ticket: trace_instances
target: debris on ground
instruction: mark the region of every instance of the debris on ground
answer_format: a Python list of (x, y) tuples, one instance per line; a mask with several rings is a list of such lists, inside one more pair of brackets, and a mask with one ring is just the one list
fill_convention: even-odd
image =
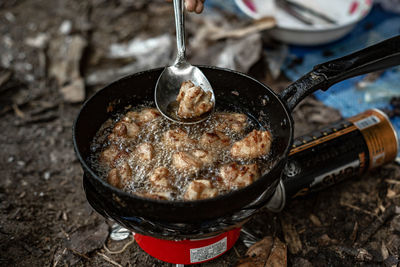
[(84, 255), (97, 249), (102, 248), (108, 236), (109, 231), (107, 225), (105, 222), (95, 225), (86, 225), (79, 228), (73, 233), (71, 234), (69, 239), (67, 242), (67, 248), (73, 251)]
[(140, 37), (135, 38), (125, 44), (112, 44), (109, 49), (109, 54), (106, 56), (111, 59), (124, 59), (131, 63), (128, 63), (121, 67), (104, 69), (98, 70), (88, 75), (86, 82), (89, 86), (92, 86), (100, 84), (104, 84), (132, 73), (138, 72), (157, 67), (163, 67), (172, 64), (172, 50), (173, 40), (171, 36), (167, 34), (164, 34), (156, 37), (147, 39)]
[(240, 267), (254, 267), (273, 266), (280, 267), (287, 266), (287, 256), (286, 245), (279, 240), (279, 238), (275, 237), (267, 236), (260, 241), (251, 246), (246, 253), (246, 258), (240, 259), (239, 263), (235, 266)]
[(217, 57), (213, 64), (219, 67), (231, 69), (243, 72), (247, 72), (260, 58), (262, 45), (261, 35), (257, 33), (248, 36), (242, 39), (238, 40), (228, 40), (224, 48)]
[(87, 44), (86, 39), (79, 35), (73, 36), (59, 36), (58, 38), (52, 39), (49, 46), (48, 55), (50, 55), (49, 76), (55, 78), (65, 101), (72, 103), (82, 102), (85, 98), (85, 86), (83, 77), (81, 75), (81, 67), (82, 57)]
[(292, 254), (297, 254), (301, 252), (303, 247), (297, 231), (292, 221), (289, 220), (289, 217), (284, 215), (285, 216), (280, 216), (280, 219), (283, 233), (285, 241), (288, 246), (289, 250)]
[(276, 21), (274, 17), (265, 17), (258, 20), (253, 21), (250, 25), (247, 25), (243, 27), (234, 29), (227, 30), (222, 28), (219, 28), (215, 27), (214, 29), (215, 33), (211, 34), (211, 36), (209, 36), (209, 40), (216, 41), (221, 39), (230, 38), (242, 38), (254, 33), (256, 33), (274, 28), (276, 25)]

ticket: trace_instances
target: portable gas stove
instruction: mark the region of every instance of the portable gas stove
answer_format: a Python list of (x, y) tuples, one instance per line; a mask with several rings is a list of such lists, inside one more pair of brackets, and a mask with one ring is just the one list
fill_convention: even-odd
[[(241, 228), (260, 207), (265, 206), (272, 212), (280, 212), (285, 205), (286, 198), (299, 196), (314, 191), (322, 189), (339, 181), (377, 167), (387, 162), (393, 161), (396, 156), (398, 146), (397, 135), (386, 115), (378, 110), (370, 110), (350, 118), (333, 124), (307, 135), (300, 137), (295, 140), (286, 166), (281, 179), (274, 192), (266, 191), (251, 204), (232, 214), (210, 220), (193, 223), (175, 223), (156, 221), (141, 217), (127, 217), (117, 211), (115, 212), (109, 201), (92, 186), (87, 178), (83, 176), (83, 183), (87, 199), (94, 209), (106, 218), (111, 218), (134, 233), (135, 239), (139, 246), (150, 255), (162, 261), (177, 264), (195, 264), (205, 262), (217, 258), (233, 247), (239, 237)], [(375, 151), (385, 151), (380, 154)]]
[[(260, 204), (251, 203), (253, 208), (249, 209), (244, 209), (232, 215), (210, 221), (206, 221), (193, 224), (191, 223), (173, 223), (152, 221), (141, 217), (126, 217), (114, 214), (108, 214), (113, 211), (104, 205), (107, 203), (101, 199), (101, 195), (97, 193), (86, 177), (84, 175), (83, 180), (83, 184), (87, 199), (90, 204), (98, 213), (107, 218), (111, 218), (134, 233), (135, 240), (142, 249), (150, 255), (160, 260), (171, 263), (178, 264), (193, 264), (202, 263), (217, 258), (233, 247), (240, 235), (241, 227), (258, 209), (259, 205), (265, 206), (265, 200), (263, 195), (255, 201)], [(285, 199), (283, 184), (280, 183), (272, 199), (268, 198), (269, 202), (267, 206), (271, 211), (279, 211), (284, 207)]]
[(330, 125), (322, 129), (296, 139), (290, 152), (288, 161), (278, 185), (272, 187), (275, 191), (267, 190), (251, 204), (231, 214), (206, 221), (183, 223), (173, 223), (165, 221), (157, 221), (141, 217), (126, 216), (112, 206), (110, 201), (100, 194), (84, 175), (83, 183), (88, 201), (95, 210), (106, 218), (111, 218), (122, 226), (134, 232), (135, 240), (142, 249), (150, 255), (163, 261), (176, 264), (195, 264), (204, 262), (217, 258), (233, 247), (239, 237), (242, 225), (247, 222), (259, 208), (265, 206), (272, 212), (280, 212), (285, 205), (286, 198), (292, 198), (325, 188), (342, 180), (360, 174), (394, 160), (398, 149), (398, 142), (397, 135), (386, 115), (378, 110), (369, 110), (356, 116)]

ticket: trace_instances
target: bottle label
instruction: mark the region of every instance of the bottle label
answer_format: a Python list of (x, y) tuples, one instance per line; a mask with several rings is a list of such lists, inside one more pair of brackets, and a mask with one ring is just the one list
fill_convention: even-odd
[(397, 154), (398, 145), (395, 131), (393, 127), (385, 114), (378, 110), (370, 110), (348, 119), (361, 131), (368, 147), (370, 162), (369, 169), (372, 169), (394, 160)]
[(362, 130), (369, 127), (379, 123), (380, 122), (379, 118), (374, 115), (368, 117), (355, 122), (354, 123), (355, 126), (360, 130)]

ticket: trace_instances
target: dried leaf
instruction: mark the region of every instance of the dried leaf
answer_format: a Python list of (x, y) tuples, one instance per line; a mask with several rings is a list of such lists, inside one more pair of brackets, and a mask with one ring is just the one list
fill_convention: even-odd
[(393, 190), (389, 188), (388, 187), (386, 196), (390, 199), (395, 198), (396, 196), (396, 192)]
[(357, 237), (358, 229), (358, 222), (356, 221), (354, 225), (353, 231), (352, 232), (350, 236), (350, 241), (351, 239), (352, 243), (354, 243)]
[(246, 253), (246, 258), (240, 260), (237, 266), (238, 267), (260, 267), (264, 266), (267, 261), (274, 243), (273, 238), (270, 236), (264, 238), (260, 241), (251, 246)]
[(246, 258), (240, 260), (236, 267), (257, 267), (274, 266), (279, 267), (287, 265), (287, 249), (285, 244), (275, 237), (274, 239), (270, 236), (264, 238), (260, 241), (250, 247), (246, 253)]
[(356, 257), (358, 260), (363, 261), (369, 261), (373, 259), (372, 255), (365, 249), (361, 248), (359, 250), (358, 248), (358, 253)]
[(311, 214), (310, 213), (309, 218), (314, 225), (318, 227), (321, 227), (322, 225), (322, 224), (317, 216), (313, 214)]
[(324, 234), (318, 238), (318, 244), (321, 246), (328, 246), (332, 244), (333, 243), (335, 243), (335, 241), (330, 238), (327, 234)]
[(382, 241), (381, 250), (381, 252), (383, 260), (387, 259), (389, 256), (389, 252), (384, 241)]
[(281, 218), (281, 222), (282, 228), (284, 234), (284, 238), (285, 240), (288, 245), (289, 250), (292, 254), (296, 254), (300, 252), (302, 249), (302, 244), (300, 240), (299, 236), (293, 224), (287, 221), (283, 218)]
[(70, 250), (75, 251), (81, 254), (85, 254), (102, 247), (108, 236), (108, 225), (104, 222), (96, 225), (89, 225), (83, 226), (79, 228), (70, 236), (70, 240), (68, 241), (67, 246)]
[(228, 30), (222, 28), (218, 28), (218, 31), (213, 34), (209, 37), (209, 39), (215, 41), (220, 39), (229, 38), (242, 38), (248, 35), (266, 30), (270, 29), (276, 26), (276, 21), (274, 17), (264, 17), (264, 18), (254, 21), (251, 25), (241, 28), (236, 29)]
[(281, 242), (278, 238), (275, 237), (274, 241), (274, 245), (272, 249), (269, 257), (265, 265), (265, 266), (276, 267), (280, 267), (287, 266), (287, 249), (285, 244)]
[(246, 253), (246, 256), (251, 257), (259, 257), (267, 259), (270, 253), (271, 249), (273, 245), (273, 238), (270, 236), (264, 238), (260, 241), (251, 246)]

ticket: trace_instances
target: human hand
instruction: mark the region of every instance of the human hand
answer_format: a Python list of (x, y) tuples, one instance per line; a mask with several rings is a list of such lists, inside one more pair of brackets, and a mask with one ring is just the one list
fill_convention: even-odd
[[(204, 1), (206, 0), (185, 0), (185, 5), (186, 9), (190, 12), (194, 12), (198, 14), (202, 12), (204, 7)], [(167, 0), (168, 2), (172, 2), (172, 0)]]

